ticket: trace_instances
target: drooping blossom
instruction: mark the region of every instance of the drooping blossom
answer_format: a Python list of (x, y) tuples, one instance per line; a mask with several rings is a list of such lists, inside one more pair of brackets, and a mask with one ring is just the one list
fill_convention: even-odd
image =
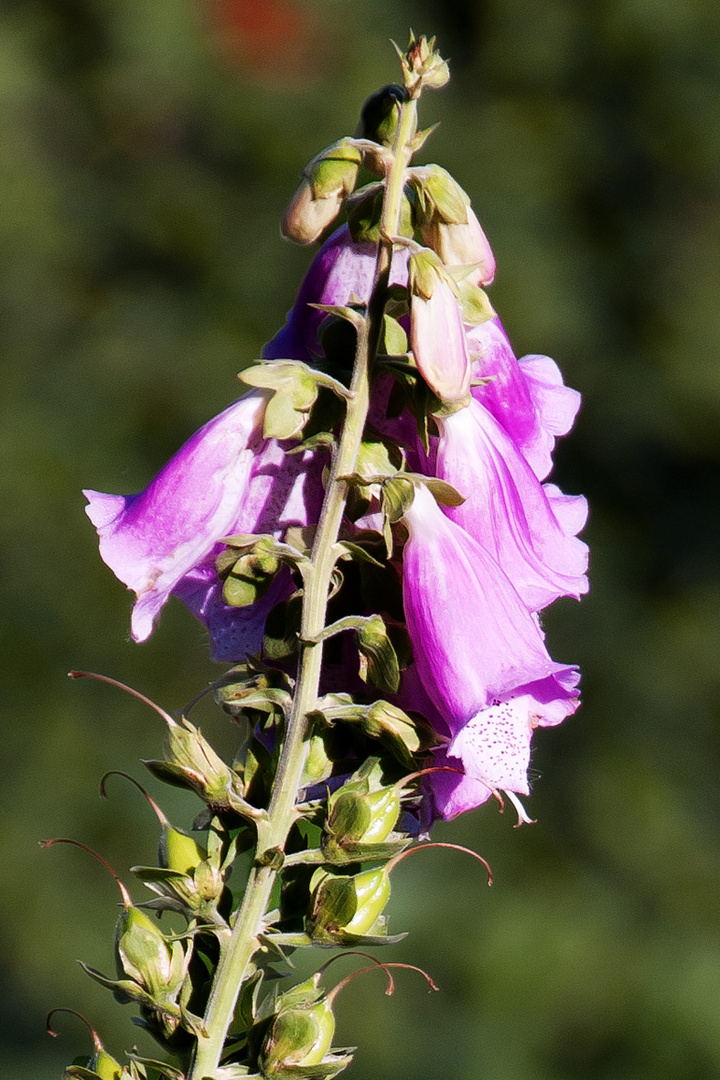
[(544, 479), (552, 469), (552, 455), (556, 438), (565, 434), (571, 429), (580, 404), (580, 393), (564, 385), (561, 373), (553, 360), (543, 356), (527, 356), (518, 361), (499, 319), (495, 318), (467, 329), (467, 340), (474, 377), (490, 379), (485, 385), (474, 387), (472, 393), (495, 417), (504, 428), (540, 480)]
[[(570, 498), (553, 488), (550, 497), (506, 431), (480, 402), (473, 399), (467, 407), (438, 420), (439, 434), (436, 458), (436, 475), (454, 486), (467, 499), (459, 506), (446, 508), (446, 514), (481, 544), (503, 570), (530, 611), (539, 611), (564, 594), (579, 597), (587, 591), (587, 546), (574, 535), (583, 526), (587, 510), (586, 501), (581, 497)], [(572, 528), (566, 528), (571, 516), (562, 510), (556, 517), (555, 509), (560, 505), (572, 507)]]
[(279, 575), (279, 580), (260, 603), (244, 610), (230, 607), (222, 602), (222, 586), (213, 568), (222, 538), (237, 533), (267, 532), (279, 537), (287, 527), (316, 522), (322, 495), (320, 455), (311, 452), (288, 456), (276, 441), (262, 438), (262, 422), (266, 399), (264, 391), (248, 393), (196, 432), (141, 493), (125, 497), (87, 490), (87, 513), (99, 532), (101, 556), (119, 579), (137, 594), (130, 627), (135, 641), (144, 641), (152, 631), (154, 620), (172, 593), (179, 596), (208, 627), (216, 659), (239, 660), (260, 646), (265, 615), (284, 587), (286, 594), (291, 588), (289, 575)]
[(532, 731), (536, 726), (556, 723), (577, 708), (576, 669), (553, 661), (547, 652), (540, 627), (503, 571), (485, 549), (444, 514), (426, 488), (419, 486), (404, 519), (409, 533), (403, 556), (403, 591), (406, 620), (420, 681), (432, 704), (443, 717), (451, 738), (445, 754), (457, 758), (468, 777), (476, 782), (473, 795), (483, 797), (459, 807), (458, 800), (470, 798), (467, 790), (452, 801), (449, 797), (464, 781), (442, 773), (428, 777), (438, 814), (449, 817), (482, 801), (495, 789), (527, 794), (527, 768)]

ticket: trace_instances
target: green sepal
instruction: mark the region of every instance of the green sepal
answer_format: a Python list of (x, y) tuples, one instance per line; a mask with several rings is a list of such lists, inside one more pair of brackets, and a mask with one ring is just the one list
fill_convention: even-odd
[(374, 861), (388, 861), (403, 850), (412, 842), (408, 839), (399, 839), (395, 841), (388, 841), (384, 843), (371, 844), (367, 843), (346, 843), (341, 847), (330, 840), (323, 850), (325, 857), (324, 862), (329, 865), (338, 866), (347, 866), (359, 863)]
[(393, 935), (386, 934), (386, 920), (382, 915), (371, 929), (373, 932), (361, 935), (353, 934), (343, 930), (328, 931), (323, 928), (314, 928), (311, 944), (315, 947), (336, 948), (358, 948), (393, 945), (402, 941), (408, 936), (407, 932)]
[(418, 733), (418, 723), (409, 717), (404, 711), (394, 704), (380, 700), (370, 705), (362, 719), (363, 729), (368, 736), (378, 739), (406, 764), (412, 768), (415, 763), (412, 755), (424, 749), (431, 744), (433, 730), (428, 724), (426, 731), (430, 738), (427, 742)]
[[(308, 306), (310, 307), (341, 319), (350, 323), (358, 330), (365, 324), (365, 318), (364, 309), (361, 309), (347, 305), (338, 305), (314, 303), (309, 303)], [(343, 387), (344, 393), (340, 396), (348, 397), (348, 393), (347, 389)], [(335, 386), (329, 385), (329, 388), (334, 389)], [(337, 381), (333, 379), (330, 381), (334, 383)], [(329, 380), (332, 377), (326, 376)], [(326, 382), (322, 385), (328, 385)]]
[(263, 655), (266, 659), (274, 661), (282, 661), (290, 659), (297, 653), (302, 610), (302, 593), (296, 593), (286, 601), (281, 602), (273, 607), (266, 620), (263, 641)]
[(356, 634), (356, 641), (360, 657), (359, 673), (364, 682), (368, 682), (386, 692), (394, 693), (399, 689), (400, 675), (398, 658), (389, 636), (382, 616), (377, 614), (370, 616), (348, 616), (329, 625), (315, 640), (319, 642), (346, 630), (354, 630)]
[(404, 476), (409, 477), (414, 483), (423, 485), (429, 490), (437, 502), (444, 506), (455, 507), (461, 505), (466, 501), (466, 497), (460, 493), (450, 484), (436, 477), (425, 476), (421, 474), (406, 473)]
[(238, 1064), (231, 1063), (217, 1068), (210, 1080), (265, 1080), (260, 1073), (251, 1072), (248, 1067)]
[(317, 399), (320, 386), (326, 387), (345, 400), (348, 396), (348, 390), (332, 377), (300, 361), (288, 360), (272, 360), (253, 366), (242, 371), (239, 377), (246, 385), (270, 390), (274, 393), (266, 405), (263, 429), (264, 437), (284, 440), (298, 437), (308, 420), (310, 412)]
[(412, 474), (403, 473), (387, 478), (383, 484), (381, 503), (382, 512), (391, 524), (400, 521), (411, 506), (414, 499), (414, 488)]
[(436, 122), (429, 127), (415, 133), (408, 145), (410, 150), (413, 155), (420, 149), (421, 149), (430, 137), (440, 126), (440, 122)]
[(359, 544), (348, 541), (341, 541), (336, 544), (334, 549), (337, 555), (338, 559), (351, 559), (357, 562), (361, 562), (383, 568), (386, 564), (376, 558), (363, 547)]
[(277, 1080), (330, 1080), (348, 1067), (352, 1060), (352, 1053), (348, 1051), (340, 1054), (328, 1054), (322, 1063), (311, 1066), (304, 1066), (300, 1065), (286, 1066), (279, 1070), (263, 1074)]
[(342, 139), (325, 150), (309, 163), (303, 173), (311, 185), (313, 199), (326, 199), (340, 192), (345, 195), (349, 194), (354, 188), (362, 158), (361, 150), (349, 139)]
[(286, 454), (291, 455), (301, 454), (307, 451), (316, 450), (330, 450), (335, 445), (336, 441), (335, 435), (331, 432), (321, 431), (305, 439), (298, 445), (290, 448), (286, 450)]
[(349, 695), (329, 695), (319, 701), (315, 710), (309, 714), (309, 719), (317, 718), (330, 725), (339, 721), (359, 724), (366, 735), (381, 742), (400, 761), (411, 770), (417, 767), (413, 755), (432, 747), (437, 741), (434, 731), (427, 721), (411, 717), (397, 706), (381, 699), (369, 705), (356, 704)]
[(386, 312), (383, 319), (383, 331), (380, 344), (380, 351), (390, 356), (405, 356), (408, 352), (409, 348), (409, 344), (406, 332), (397, 319)]
[(180, 1008), (173, 1003), (165, 1002), (160, 1003), (137, 983), (131, 979), (111, 979), (82, 961), (79, 961), (80, 966), (92, 979), (111, 991), (120, 1003), (135, 1002), (154, 1012), (166, 1015), (177, 1024), (181, 1018)]
[(250, 1029), (256, 1021), (259, 994), (263, 978), (263, 972), (258, 968), (252, 975), (243, 982), (238, 1000), (237, 1015), (246, 1030)]
[(132, 1063), (155, 1070), (168, 1080), (185, 1080), (185, 1075), (183, 1071), (165, 1062), (140, 1056), (131, 1052), (128, 1055)]
[[(462, 312), (463, 323), (471, 325), (480, 325), (495, 317), (496, 313), (487, 294), (483, 289), (469, 281), (465, 276), (456, 275), (451, 268), (450, 273), (454, 280)], [(470, 272), (475, 268), (471, 266), (458, 268), (463, 271)]]
[(320, 735), (312, 735), (308, 740), (308, 750), (301, 778), (301, 787), (309, 787), (321, 783), (329, 778), (332, 774), (335, 762), (328, 756), (324, 738)]
[(456, 181), (444, 168), (434, 164), (425, 166), (411, 176), (410, 182), (418, 191), (425, 210), (425, 221), (421, 224), (427, 224), (434, 219), (446, 224), (466, 224), (468, 220), (467, 209), (470, 203), (468, 196)]
[(422, 248), (410, 256), (408, 263), (408, 285), (411, 297), (416, 296), (423, 300), (429, 300), (433, 295), (438, 282), (442, 280), (452, 281), (445, 271), (445, 267), (440, 258), (435, 252), (428, 248)]
[[(384, 184), (373, 183), (357, 191), (348, 214), (348, 224), (354, 243), (377, 243), (380, 238), (380, 226), (384, 196)], [(398, 227), (398, 236), (412, 238), (414, 231), (412, 205), (405, 192), (402, 197)]]

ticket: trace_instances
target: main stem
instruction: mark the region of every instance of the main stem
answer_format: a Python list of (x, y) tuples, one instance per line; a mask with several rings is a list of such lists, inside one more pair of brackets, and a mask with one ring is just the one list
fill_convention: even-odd
[(262, 856), (284, 848), (289, 832), (296, 819), (295, 807), (306, 757), (306, 714), (316, 705), (319, 689), (323, 644), (315, 640), (325, 627), (328, 598), (336, 556), (335, 551), (349, 487), (341, 477), (354, 473), (369, 408), (370, 364), (376, 353), (381, 331), (392, 257), (393, 237), (397, 235), (403, 194), (403, 176), (412, 154), (407, 146), (414, 132), (417, 104), (414, 97), (401, 106), (392, 162), (387, 174), (374, 283), (366, 317), (358, 331), (355, 363), (344, 425), (333, 459), (326, 493), (311, 554), (312, 567), (305, 580), (296, 689), (268, 811), (268, 818), (260, 833), (255, 863), (249, 874), (242, 904), (236, 913), (231, 936), (221, 954), (203, 1022), (204, 1035), (199, 1035), (195, 1056), (188, 1080), (214, 1078), (248, 965), (258, 946), (258, 939), (278, 871), (276, 861)]

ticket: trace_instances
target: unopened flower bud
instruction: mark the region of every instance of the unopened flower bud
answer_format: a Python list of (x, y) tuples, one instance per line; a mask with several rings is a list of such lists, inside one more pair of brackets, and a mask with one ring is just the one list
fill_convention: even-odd
[(307, 755), (301, 781), (302, 786), (309, 786), (323, 782), (332, 774), (334, 763), (327, 753), (324, 740), (321, 736), (315, 735), (310, 738)]
[(280, 1010), (276, 1016), (263, 1046), (260, 1057), (263, 1075), (270, 1076), (283, 1072), (287, 1067), (306, 1067), (320, 1065), (329, 1050), (335, 1030), (335, 1021), (331, 1008), (324, 997), (317, 1001)]
[(219, 757), (199, 730), (183, 717), (182, 723), (168, 723), (168, 733), (164, 743), (165, 761), (144, 761), (148, 768), (156, 775), (168, 782), (189, 787), (208, 803), (216, 805), (227, 804), (229, 788), (233, 785), (233, 773), (227, 764)]
[(472, 208), (467, 206), (467, 223), (445, 223), (436, 216), (421, 231), (424, 244), (433, 249), (448, 267), (471, 266), (475, 268), (468, 275), (466, 279), (476, 286), (488, 285), (493, 281), (495, 274), (495, 259), (488, 240)]
[(476, 286), (491, 284), (495, 273), (495, 259), (486, 236), (471, 206), (468, 195), (445, 169), (435, 164), (413, 168), (409, 175), (409, 184), (415, 194), (416, 216), (424, 244), (437, 253), (447, 267), (467, 267), (466, 280)]
[(165, 827), (160, 844), (160, 862), (163, 867), (185, 874), (192, 874), (207, 857), (207, 851), (190, 836), (185, 833), (171, 827)]
[(360, 936), (368, 933), (381, 915), (390, 895), (390, 882), (388, 873), (382, 867), (352, 875), (338, 875), (321, 872), (313, 894), (312, 923), (321, 936), (349, 935)]
[(152, 996), (162, 997), (179, 989), (178, 976), (182, 977), (183, 972), (178, 970), (176, 951), (167, 941), (155, 923), (142, 910), (130, 905), (121, 913), (116, 932), (116, 959), (119, 977), (126, 976), (134, 980)]
[(463, 403), (470, 393), (470, 364), (461, 312), (453, 289), (436, 256), (426, 250), (411, 256), (409, 264), (411, 300), (411, 324), (410, 337), (412, 350), (417, 367), (433, 393), (444, 403)]
[(206, 859), (196, 869), (193, 876), (195, 888), (200, 899), (207, 902), (214, 901), (219, 898), (224, 888), (224, 880), (221, 871)]
[(336, 843), (341, 846), (345, 843), (380, 843), (386, 839), (396, 824), (400, 810), (400, 794), (394, 786), (363, 794), (353, 791), (341, 791), (336, 794), (331, 803), (327, 826)]
[(367, 98), (362, 108), (356, 137), (370, 140), (387, 147), (393, 146), (401, 106), (407, 97), (406, 89), (396, 84), (389, 84)]
[(351, 140), (344, 139), (325, 150), (307, 166), (301, 183), (283, 216), (281, 224), (281, 234), (286, 238), (303, 245), (313, 243), (339, 214), (345, 199), (354, 189), (362, 156)]
[(443, 87), (448, 81), (450, 77), (448, 65), (435, 49), (435, 38), (428, 39), (422, 36), (416, 40), (412, 36), (407, 52), (401, 56), (401, 60), (406, 86), (411, 89), (421, 82), (422, 88), (437, 89)]

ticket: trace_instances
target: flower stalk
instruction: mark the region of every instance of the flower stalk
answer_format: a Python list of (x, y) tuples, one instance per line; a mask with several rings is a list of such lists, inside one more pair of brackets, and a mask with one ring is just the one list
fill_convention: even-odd
[(401, 104), (392, 156), (386, 179), (374, 281), (366, 316), (356, 321), (357, 344), (344, 424), (332, 462), (326, 493), (304, 582), (297, 682), (266, 820), (258, 829), (258, 847), (241, 906), (235, 918), (232, 935), (222, 951), (188, 1080), (202, 1080), (215, 1074), (248, 965), (258, 946), (258, 939), (282, 858), (272, 858), (273, 852), (282, 852), (289, 832), (296, 819), (296, 806), (306, 755), (307, 716), (318, 700), (324, 642), (317, 640), (324, 629), (332, 575), (337, 559), (336, 545), (348, 495), (348, 482), (342, 478), (355, 472), (370, 402), (370, 367), (379, 343), (393, 251), (393, 240), (398, 230), (406, 169), (412, 156), (410, 142), (416, 126), (418, 87), (414, 95)]

